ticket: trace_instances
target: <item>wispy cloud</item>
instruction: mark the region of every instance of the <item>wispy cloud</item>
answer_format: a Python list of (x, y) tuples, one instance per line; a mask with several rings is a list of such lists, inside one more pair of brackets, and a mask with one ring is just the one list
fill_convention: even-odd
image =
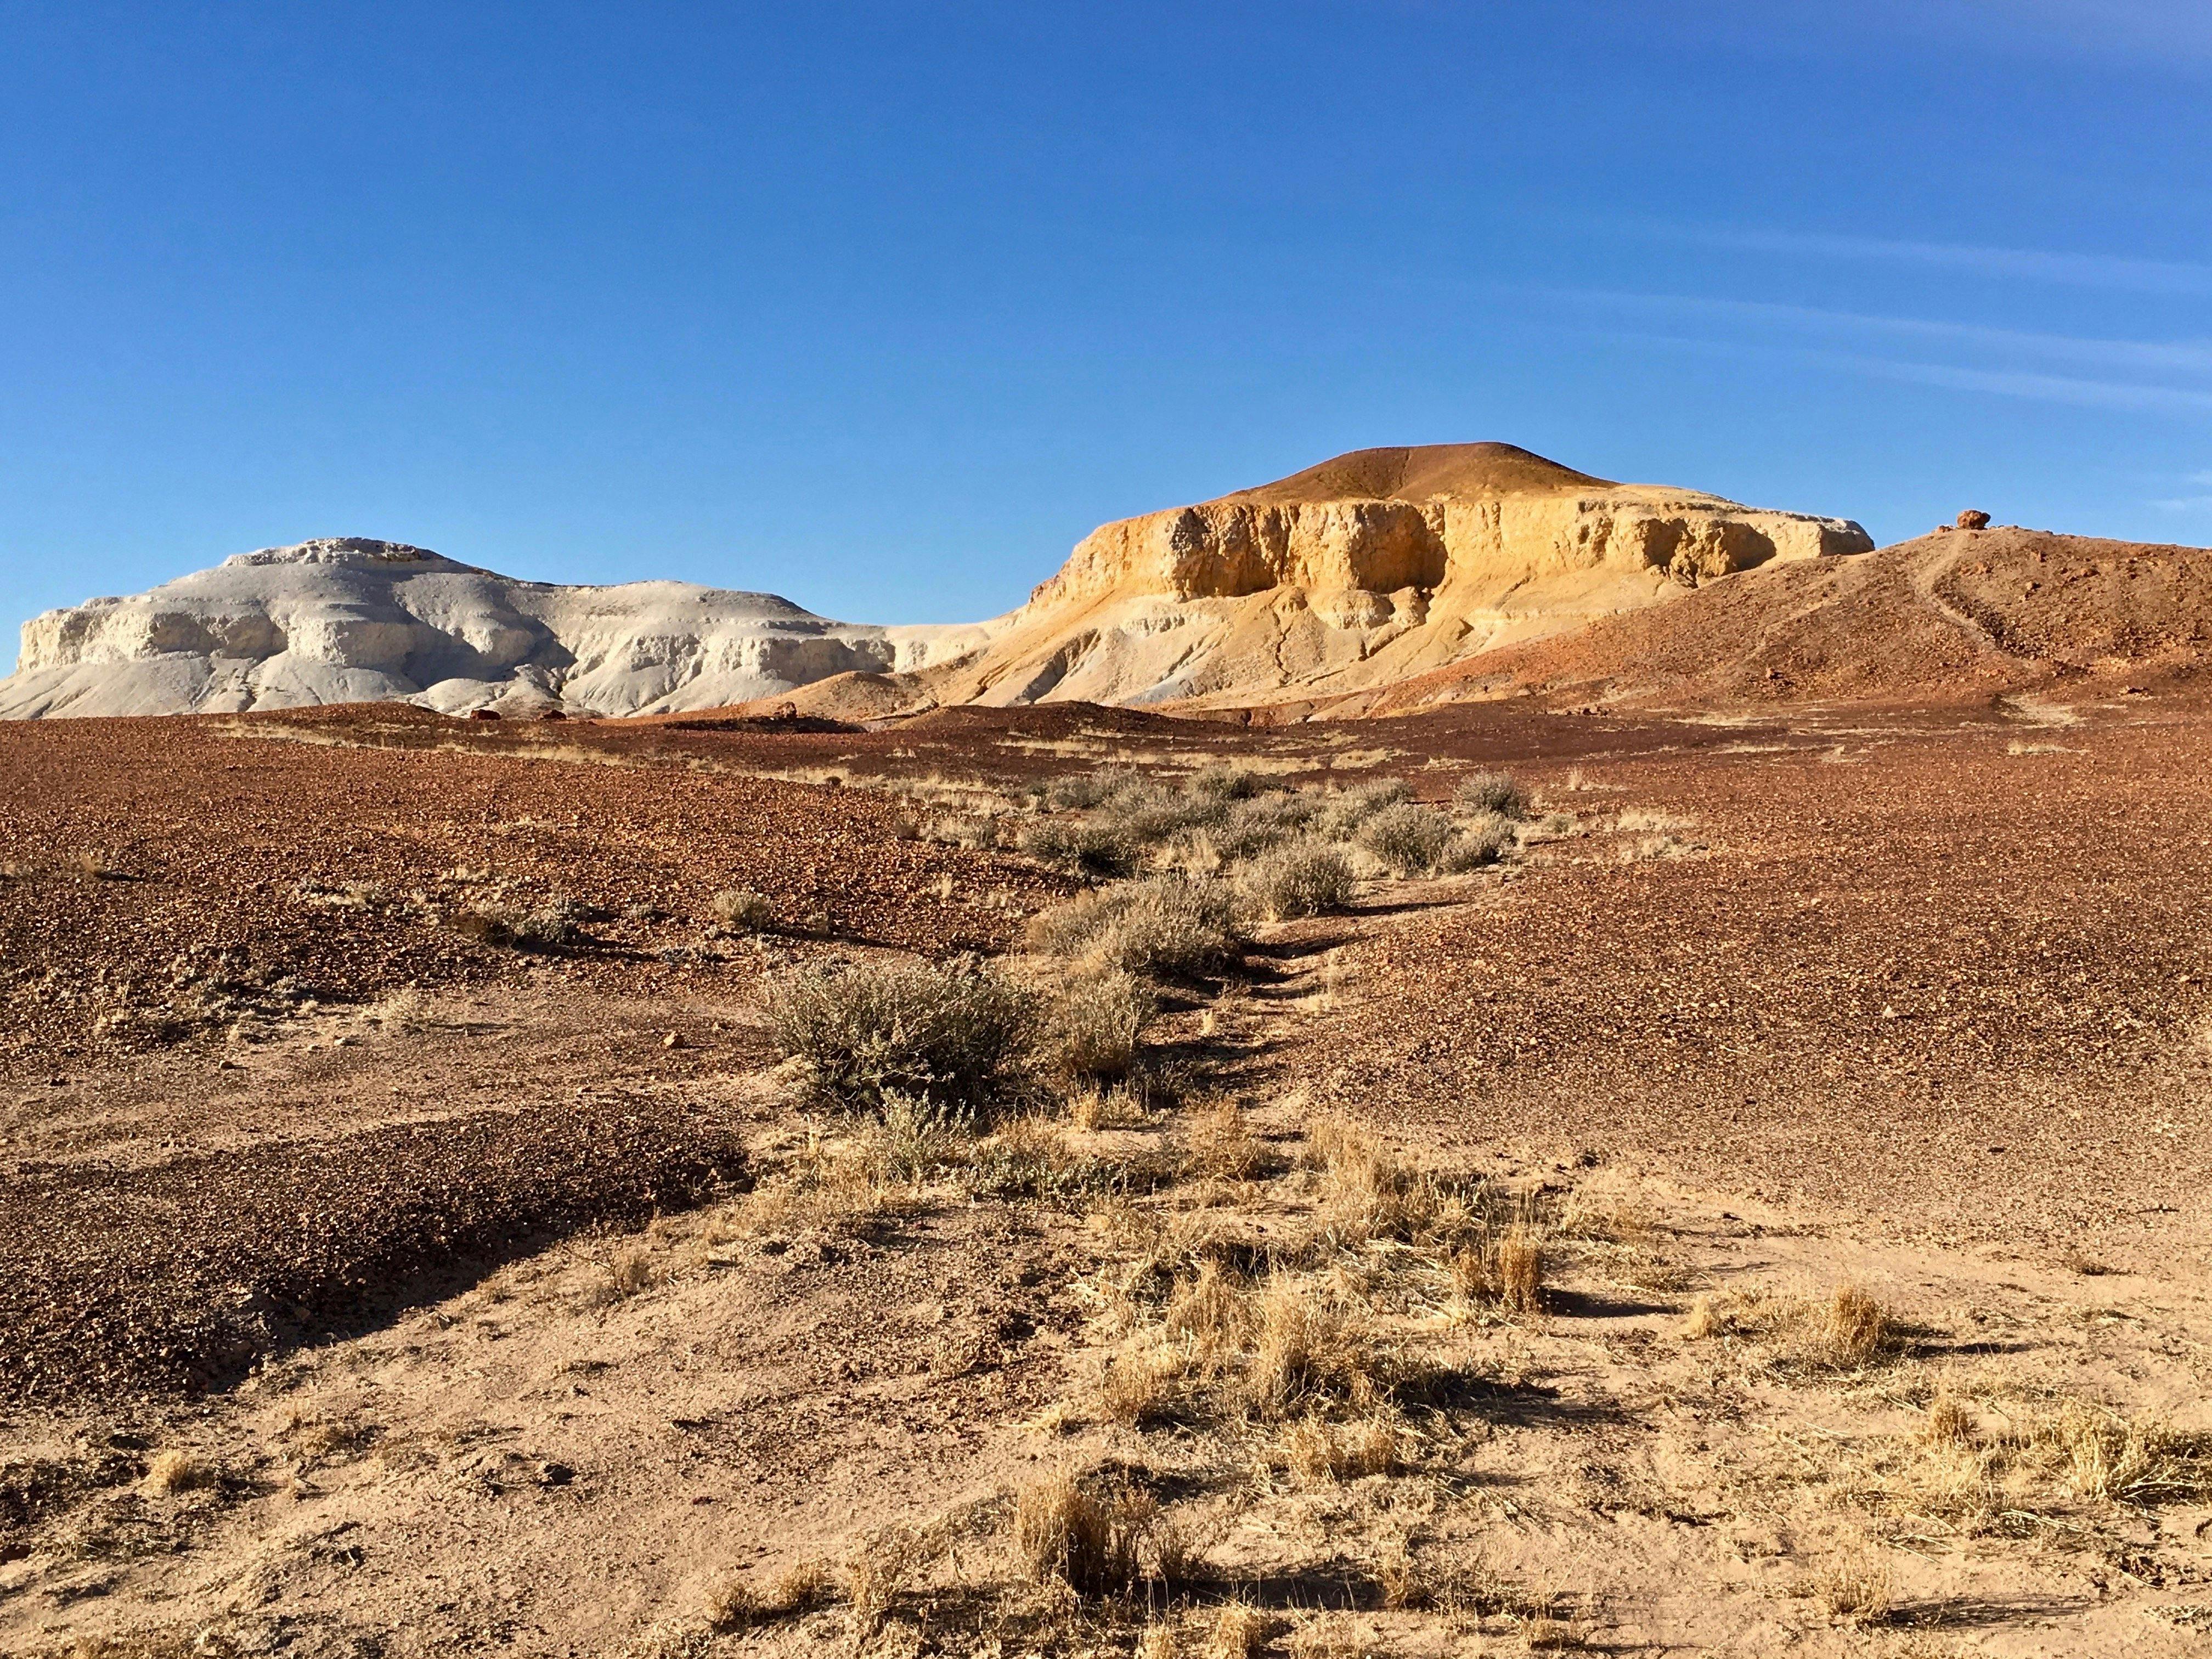
[(1620, 331), (1612, 337), (1707, 353), (1735, 353), (1844, 371), (1896, 381), (2108, 410), (2192, 415), (2212, 412), (2212, 391), (2014, 370), (1979, 368), (1821, 349), (1656, 332)]
[(1843, 366), (1856, 368), (1880, 377), (1948, 388), (2111, 409), (2169, 412), (2212, 411), (2212, 392), (2023, 372), (1977, 369), (1948, 365), (1820, 353)]
[[(1615, 336), (1678, 347), (1780, 359), (1901, 382), (2087, 407), (2191, 416), (2212, 412), (2212, 340), (2147, 341), (2063, 335), (1928, 319), (1853, 313), (1784, 303), (1601, 290), (1537, 289), (1551, 301), (1668, 322), (1674, 328)], [(2212, 485), (2212, 472), (2191, 482)]]
[(2142, 341), (2063, 335), (1946, 321), (1838, 311), (1790, 304), (1600, 290), (1553, 290), (1564, 297), (1623, 308), (1812, 331), (1885, 335), (1967, 346), (1987, 352), (2148, 372), (2168, 372), (2185, 375), (2212, 375), (2212, 340)]
[(1972, 274), (2132, 292), (2176, 295), (2212, 295), (2212, 264), (1961, 244), (1888, 240), (1854, 235), (1682, 227), (1674, 232), (1687, 240), (1741, 251), (1911, 264), (1963, 271)]

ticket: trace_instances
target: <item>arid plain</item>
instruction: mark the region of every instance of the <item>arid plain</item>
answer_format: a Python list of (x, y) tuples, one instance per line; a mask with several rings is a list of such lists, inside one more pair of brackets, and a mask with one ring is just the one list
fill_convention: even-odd
[[(2212, 1424), (2206, 1423), (2207, 722), (2191, 676), (2128, 665), (2041, 690), (1871, 700), (1592, 703), (1550, 691), (1370, 719), (1176, 718), (1084, 705), (942, 711), (872, 728), (764, 714), (635, 721), (464, 721), (404, 708), (1, 726), (8, 1153), (0, 1644), (21, 1653), (1395, 1652), (2185, 1653), (2211, 1625)], [(982, 1114), (840, 1101), (791, 996), (907, 971), (1021, 1000)], [(1180, 885), (1237, 892), (1211, 945), (1178, 957), (1087, 914)], [(1273, 821), (1337, 854), (1352, 884), (1301, 917), (1267, 860)]]

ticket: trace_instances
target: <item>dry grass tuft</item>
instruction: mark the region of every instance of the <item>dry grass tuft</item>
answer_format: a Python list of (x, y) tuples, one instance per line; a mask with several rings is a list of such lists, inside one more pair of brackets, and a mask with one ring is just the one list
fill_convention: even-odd
[(1856, 1285), (1839, 1285), (1830, 1297), (1823, 1316), (1814, 1320), (1810, 1334), (1813, 1348), (1826, 1363), (1839, 1368), (1862, 1366), (1895, 1343), (1893, 1319), (1881, 1304)]
[(1186, 1139), (1182, 1165), (1187, 1175), (1213, 1180), (1239, 1182), (1249, 1180), (1264, 1170), (1267, 1161), (1264, 1147), (1251, 1132), (1236, 1101), (1224, 1096), (1194, 1113)]
[(773, 904), (766, 896), (750, 889), (727, 889), (714, 893), (709, 905), (714, 916), (725, 927), (749, 931), (761, 931), (774, 927), (776, 918)]
[(872, 1636), (881, 1626), (883, 1619), (897, 1597), (941, 1553), (943, 1540), (920, 1528), (904, 1524), (879, 1528), (864, 1537), (848, 1558), (845, 1567), (845, 1587), (856, 1639)]
[(1333, 1425), (1316, 1413), (1310, 1413), (1289, 1426), (1278, 1441), (1281, 1462), (1298, 1480), (1312, 1484), (1357, 1480), (1369, 1476), (1396, 1474), (1408, 1466), (1404, 1449), (1404, 1426), (1394, 1417), (1379, 1413)]
[(1032, 1580), (1063, 1582), (1079, 1596), (1096, 1597), (1127, 1595), (1138, 1581), (1139, 1548), (1158, 1518), (1158, 1505), (1148, 1496), (1123, 1485), (1102, 1487), (1087, 1484), (1065, 1468), (1045, 1474), (1017, 1492), (1012, 1522), (1015, 1551)]
[(149, 1493), (167, 1496), (211, 1487), (216, 1483), (217, 1474), (213, 1466), (192, 1452), (177, 1448), (158, 1453), (151, 1461), (143, 1485)]
[(1274, 1632), (1276, 1621), (1251, 1604), (1240, 1600), (1225, 1602), (1217, 1609), (1206, 1635), (1202, 1659), (1255, 1659)]
[(1869, 1550), (1863, 1549), (1831, 1562), (1815, 1578), (1814, 1588), (1816, 1598), (1832, 1618), (1861, 1627), (1886, 1622), (1894, 1609), (1893, 1578), (1887, 1561)]

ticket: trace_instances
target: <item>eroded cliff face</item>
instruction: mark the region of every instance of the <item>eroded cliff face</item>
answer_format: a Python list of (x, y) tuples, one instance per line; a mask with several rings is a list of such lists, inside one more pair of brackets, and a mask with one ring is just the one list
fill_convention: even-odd
[(1243, 702), (1382, 684), (1506, 643), (1579, 627), (1595, 617), (1662, 602), (1703, 583), (1774, 563), (1866, 552), (1872, 539), (1850, 520), (1752, 507), (1695, 491), (1611, 483), (1502, 444), (1355, 452), (1276, 483), (1210, 501), (1110, 523), (1091, 533), (980, 655), (928, 677), (943, 700), (1012, 702), (1074, 696), (1104, 702)]
[(1032, 592), (1033, 605), (1051, 605), (1095, 599), (1109, 593), (1158, 594), (1178, 599), (1237, 598), (1286, 586), (1316, 596), (1359, 590), (1376, 593), (1605, 568), (1632, 573), (1656, 571), (1684, 586), (1778, 560), (1846, 554), (1871, 548), (1866, 534), (1850, 521), (1755, 509), (1687, 493), (1618, 490), (1595, 494), (1413, 502), (1368, 499), (1279, 504), (1229, 499), (1108, 524), (1080, 542), (1062, 570)]
[(97, 599), (26, 623), (17, 672), (0, 683), (0, 717), (235, 712), (334, 702), (404, 700), (452, 712), (495, 706), (620, 714), (722, 706), (781, 694), (832, 675), (916, 670), (949, 641), (956, 651), (982, 637), (981, 629), (866, 627), (833, 623), (774, 596), (653, 580), (597, 588), (518, 581), (416, 548), (363, 538), (332, 538), (241, 555), (136, 597)]

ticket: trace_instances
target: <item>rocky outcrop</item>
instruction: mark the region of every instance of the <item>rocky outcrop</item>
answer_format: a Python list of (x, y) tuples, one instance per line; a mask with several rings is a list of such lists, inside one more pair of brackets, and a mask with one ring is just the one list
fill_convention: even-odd
[(1613, 483), (1501, 443), (1356, 451), (1273, 484), (1100, 527), (1015, 612), (973, 627), (871, 627), (833, 623), (774, 596), (653, 581), (592, 588), (518, 581), (404, 544), (346, 538), (246, 554), (131, 599), (97, 599), (26, 623), (19, 672), (0, 684), (0, 716), (237, 711), (342, 701), (403, 699), (447, 711), (550, 707), (611, 714), (672, 712), (777, 699), (805, 687), (806, 711), (871, 719), (933, 704), (1081, 699), (1108, 703), (1227, 705), (1330, 698), (1428, 673), (1490, 650), (1653, 605), (1745, 571), (1870, 550), (1870, 538), (1850, 521), (1752, 507), (1690, 490)]
[(943, 700), (1014, 702), (1073, 696), (1102, 702), (1242, 702), (1383, 684), (1497, 647), (1661, 602), (1710, 581), (1768, 564), (1869, 551), (1873, 541), (1851, 521), (1750, 507), (1697, 491), (1612, 483), (1501, 443), (1354, 452), (1270, 486), (1107, 525), (1092, 532), (975, 658), (924, 677)]
[(25, 623), (18, 672), (0, 684), (0, 717), (238, 711), (339, 702), (406, 700), (455, 714), (488, 706), (623, 714), (723, 706), (778, 694), (832, 675), (912, 671), (984, 638), (982, 629), (864, 627), (830, 622), (777, 597), (657, 580), (596, 588), (518, 581), (411, 546), (362, 538), (334, 538), (245, 554), (135, 597), (96, 599)]

